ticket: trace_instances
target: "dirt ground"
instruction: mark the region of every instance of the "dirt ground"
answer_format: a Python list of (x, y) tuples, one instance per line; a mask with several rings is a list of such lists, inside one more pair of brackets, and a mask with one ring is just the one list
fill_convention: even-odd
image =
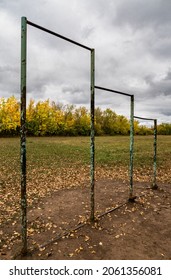
[[(18, 253), (20, 250), (21, 242), (19, 234), (20, 230), (20, 224), (9, 224), (3, 225), (2, 230), (8, 227), (8, 234), (13, 233), (12, 247), (7, 246), (0, 250), (0, 259), (44, 259), (63, 260), (67, 259), (88, 260), (129, 260), (134, 259), (155, 260), (171, 260), (171, 188), (169, 184), (159, 184), (158, 190), (151, 190), (149, 183), (135, 183), (134, 189), (137, 197), (134, 203), (128, 202), (128, 193), (129, 195), (128, 183), (109, 179), (96, 181), (95, 202), (95, 211), (97, 219), (94, 224), (89, 222), (90, 209), (89, 196), (90, 198), (89, 184), (75, 188), (67, 189), (62, 189), (54, 192), (46, 198), (41, 199), (38, 204), (28, 210), (28, 240), (29, 256), (21, 257)], [(108, 214), (104, 213), (111, 209)]]

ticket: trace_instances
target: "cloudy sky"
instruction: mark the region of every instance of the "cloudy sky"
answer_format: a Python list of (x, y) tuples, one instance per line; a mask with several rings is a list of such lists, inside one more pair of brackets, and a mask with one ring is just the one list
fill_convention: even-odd
[[(171, 122), (171, 0), (35, 0), (0, 0), (0, 97), (7, 97), (14, 95), (20, 99), (20, 57), (21, 17), (26, 16), (28, 20), (81, 43), (91, 48), (95, 48), (96, 58), (96, 86), (100, 86), (126, 92), (135, 95), (135, 115), (144, 117), (157, 118), (159, 122)], [(28, 25), (27, 72), (27, 92), (28, 100), (33, 97), (36, 101), (48, 99), (65, 104), (72, 104), (89, 107), (90, 97), (90, 52)], [(103, 108), (112, 108), (117, 113), (129, 117), (129, 97), (119, 95), (96, 90), (96, 106)]]

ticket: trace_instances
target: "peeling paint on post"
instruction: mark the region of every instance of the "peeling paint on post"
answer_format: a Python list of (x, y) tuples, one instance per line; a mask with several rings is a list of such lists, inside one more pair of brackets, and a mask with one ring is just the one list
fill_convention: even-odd
[(94, 207), (95, 209), (94, 202), (94, 185), (95, 179), (94, 175), (95, 163), (95, 138), (94, 119), (94, 115), (95, 99), (94, 95), (95, 89), (95, 50), (93, 49), (91, 49), (91, 109), (91, 126), (90, 145), (90, 156), (91, 160), (90, 165), (90, 171), (91, 189), (91, 194), (90, 192), (91, 200), (91, 209), (90, 220), (93, 221), (94, 221)]
[(20, 134), (21, 152), (20, 150), (21, 160), (21, 227), (22, 245), (21, 254), (26, 256), (27, 252), (27, 205), (26, 184), (26, 64), (27, 42), (27, 21), (26, 17), (22, 17), (21, 22), (21, 104), (20, 121), (21, 125)]
[(130, 201), (134, 200), (133, 193), (133, 162), (134, 146), (134, 95), (131, 95), (131, 100), (130, 117), (130, 163), (129, 167), (130, 171), (129, 169), (130, 180), (130, 184), (129, 188), (130, 186), (129, 199)]
[(157, 189), (158, 188), (156, 182), (157, 166), (157, 121), (158, 120), (154, 119), (154, 160), (153, 167), (154, 175), (152, 188), (155, 189)]

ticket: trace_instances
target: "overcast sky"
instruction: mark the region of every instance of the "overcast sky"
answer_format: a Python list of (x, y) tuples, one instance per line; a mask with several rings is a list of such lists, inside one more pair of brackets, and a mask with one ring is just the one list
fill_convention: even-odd
[[(0, 0), (0, 97), (7, 97), (14, 95), (20, 99), (20, 57), (21, 17), (26, 16), (28, 20), (81, 43), (91, 48), (95, 48), (96, 66), (96, 85), (126, 92), (135, 95), (135, 115), (144, 117), (157, 118), (159, 122), (171, 122), (171, 0), (35, 0)], [(27, 92), (28, 100), (33, 97), (36, 101), (48, 99), (65, 104), (73, 104), (89, 108), (90, 96), (90, 52), (32, 27), (28, 25), (27, 71), (28, 75), (27, 82)], [(117, 113), (129, 117), (129, 97), (124, 97), (114, 94), (96, 90), (96, 106), (103, 108), (112, 108)]]

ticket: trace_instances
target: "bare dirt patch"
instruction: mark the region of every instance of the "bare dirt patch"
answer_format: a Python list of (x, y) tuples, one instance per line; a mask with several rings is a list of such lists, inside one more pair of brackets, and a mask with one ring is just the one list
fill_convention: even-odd
[[(30, 254), (22, 259), (52, 259), (56, 260), (67, 259), (99, 259), (113, 260), (118, 259), (171, 259), (171, 189), (169, 184), (160, 183), (158, 190), (152, 190), (149, 184), (144, 182), (139, 182), (135, 183), (135, 193), (137, 196), (135, 203), (128, 202), (128, 182), (118, 181), (111, 179), (101, 179), (96, 182), (95, 201), (96, 217), (99, 217), (94, 224), (89, 222), (90, 209), (89, 200), (90, 193), (89, 188), (89, 184), (79, 186), (68, 189), (60, 189), (52, 192), (48, 197), (42, 198), (39, 202), (28, 209), (28, 245)], [(8, 221), (1, 226), (0, 231), (3, 232), (8, 231), (8, 244), (4, 245), (0, 250), (0, 259), (21, 259), (18, 254), (21, 245), (20, 234), (20, 222), (12, 223)], [(104, 214), (108, 209), (118, 208), (105, 215)]]

